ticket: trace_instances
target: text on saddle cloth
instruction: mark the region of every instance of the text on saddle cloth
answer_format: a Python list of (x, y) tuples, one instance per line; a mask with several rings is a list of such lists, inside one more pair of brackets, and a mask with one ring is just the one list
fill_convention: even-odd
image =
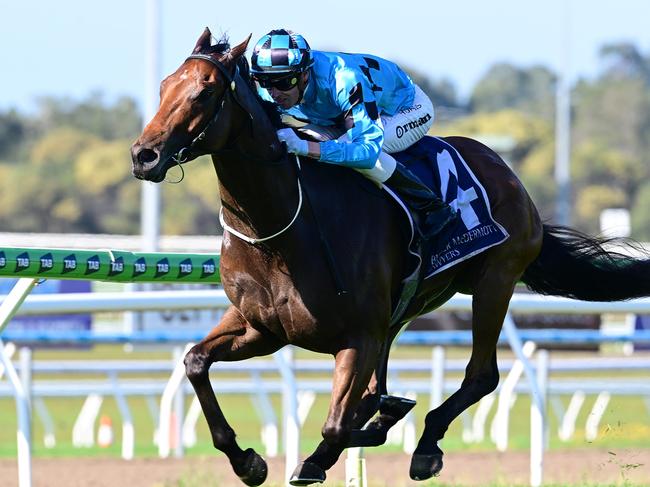
[(414, 173), (443, 200), (459, 213), (459, 218), (443, 230), (438, 237), (427, 243), (430, 248), (423, 254), (432, 256), (422, 263), (422, 275), (427, 278), (505, 241), (510, 235), (492, 216), (487, 193), (461, 156), (450, 144), (439, 138), (426, 136), (404, 151), (392, 155)]

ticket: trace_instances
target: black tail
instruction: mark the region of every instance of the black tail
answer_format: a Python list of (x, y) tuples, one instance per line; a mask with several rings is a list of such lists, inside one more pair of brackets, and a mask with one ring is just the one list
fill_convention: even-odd
[(643, 250), (636, 244), (620, 239), (602, 239), (586, 235), (566, 227), (544, 225), (543, 242), (540, 254), (525, 271), (521, 280), (533, 291), (541, 294), (561, 296), (590, 301), (617, 301), (650, 295), (650, 258), (639, 259), (618, 252), (605, 250), (604, 245), (614, 243), (637, 254)]

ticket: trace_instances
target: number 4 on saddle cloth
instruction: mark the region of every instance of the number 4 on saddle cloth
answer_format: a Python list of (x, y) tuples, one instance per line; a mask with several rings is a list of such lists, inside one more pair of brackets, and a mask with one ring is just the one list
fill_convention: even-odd
[(506, 230), (493, 219), (487, 194), (460, 154), (450, 144), (439, 138), (426, 136), (405, 150), (391, 155), (411, 171), (437, 195), (459, 213), (459, 218), (448, 225), (435, 238), (421, 244), (414, 238), (416, 234), (410, 214), (403, 203), (396, 194), (387, 187), (384, 188), (403, 207), (411, 226), (412, 236), (409, 251), (413, 256), (413, 270), (404, 280), (400, 300), (393, 312), (391, 325), (398, 322), (421, 281), (505, 241), (509, 236)]

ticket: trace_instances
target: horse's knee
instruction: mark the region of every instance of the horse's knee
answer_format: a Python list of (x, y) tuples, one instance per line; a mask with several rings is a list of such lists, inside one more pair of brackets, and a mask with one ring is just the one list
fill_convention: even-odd
[(186, 375), (191, 382), (204, 377), (207, 375), (209, 368), (208, 356), (195, 346), (186, 354), (184, 360)]
[(322, 430), (322, 436), (327, 444), (332, 445), (346, 445), (349, 441), (351, 430), (349, 427), (345, 427), (339, 424), (325, 424)]

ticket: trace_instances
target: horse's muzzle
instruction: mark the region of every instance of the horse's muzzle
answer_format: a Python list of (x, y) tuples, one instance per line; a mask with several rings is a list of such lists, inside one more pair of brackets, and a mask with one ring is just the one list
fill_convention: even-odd
[(164, 172), (156, 169), (161, 165), (160, 152), (154, 148), (145, 147), (136, 142), (131, 146), (132, 172), (136, 178), (151, 181), (158, 182), (164, 179)]

